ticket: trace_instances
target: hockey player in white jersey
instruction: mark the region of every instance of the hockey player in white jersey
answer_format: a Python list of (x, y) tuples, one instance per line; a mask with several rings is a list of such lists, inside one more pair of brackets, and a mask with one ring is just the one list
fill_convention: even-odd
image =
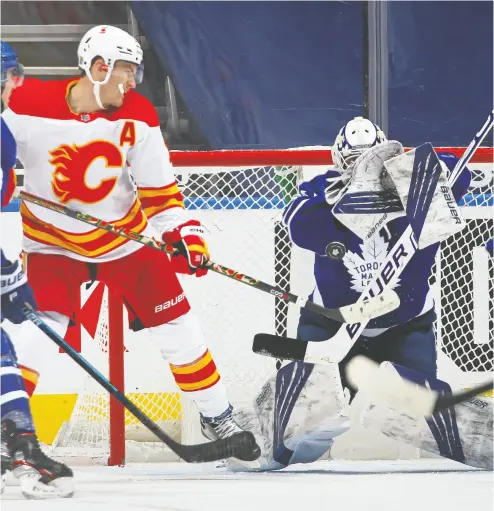
[[(83, 75), (61, 81), (25, 80), (23, 88), (13, 92), (9, 108), (2, 115), (18, 143), (20, 159), (24, 166), (26, 192), (66, 205), (122, 227), (150, 236), (157, 235), (178, 249), (179, 255), (170, 259), (166, 254), (35, 205), (23, 203), (21, 207), (24, 235), (23, 248), (27, 256), (28, 277), (43, 321), (63, 337), (70, 323), (76, 321), (77, 297), (82, 283), (97, 280), (106, 284), (121, 296), (129, 312), (134, 330), (148, 329), (150, 339), (168, 362), (178, 387), (189, 395), (199, 409), (203, 434), (211, 440), (228, 437), (242, 431), (234, 420), (224, 384), (176, 274), (180, 272), (201, 277), (207, 272), (201, 265), (209, 258), (203, 225), (187, 215), (162, 136), (156, 111), (149, 101), (134, 90), (143, 75), (143, 53), (137, 40), (122, 30), (108, 25), (91, 28), (83, 37), (78, 48), (78, 63)], [(16, 346), (20, 360), (28, 360), (31, 347), (47, 341), (34, 325), (26, 324), (22, 332), (22, 345)], [(252, 462), (259, 456), (260, 451), (253, 438), (241, 458)]]
[[(331, 308), (356, 302), (378, 268), (384, 281), (392, 279), (395, 267), (381, 268), (381, 263), (407, 226), (412, 225), (419, 248), (394, 285), (401, 301), (399, 308), (368, 323), (363, 333), (342, 362), (325, 366), (294, 362), (284, 366), (263, 387), (255, 402), (260, 428), (257, 432), (264, 444), (262, 466), (266, 469), (277, 469), (296, 463), (306, 463), (318, 460), (332, 445), (335, 438), (349, 429), (348, 404), (354, 393), (345, 378), (345, 365), (354, 355), (363, 354), (379, 363), (390, 361), (401, 376), (441, 392), (450, 392), (449, 385), (437, 379), (436, 367), (437, 357), (433, 324), (436, 317), (428, 280), (440, 242), (464, 226), (456, 203), (468, 189), (471, 174), (466, 168), (451, 189), (446, 181), (457, 160), (452, 154), (439, 154), (439, 160), (429, 143), (405, 154), (400, 142), (388, 141), (380, 128), (370, 121), (360, 117), (348, 122), (340, 131), (331, 150), (336, 168), (299, 185), (298, 195), (292, 198), (284, 211), (283, 218), (293, 244), (315, 253), (314, 271), (316, 286), (311, 298), (315, 303)], [(480, 398), (425, 420), (414, 421), (414, 435), (404, 429), (399, 417), (371, 403), (365, 405), (366, 416), (361, 419), (367, 426), (378, 428), (385, 422), (390, 436), (460, 462), (485, 468), (492, 468), (492, 405)], [(302, 309), (296, 338), (312, 342), (331, 340), (341, 326), (333, 321)], [(394, 259), (397, 266), (406, 254), (397, 250)]]
[[(29, 401), (30, 391), (36, 378), (34, 371), (19, 364), (13, 344), (7, 332), (1, 328), (1, 362), (0, 366), (1, 414), (1, 456), (2, 492), (4, 481), (12, 471), (19, 480), (21, 490), (27, 498), (38, 499), (72, 496), (73, 491), (73, 477), (71, 469), (64, 464), (51, 459), (41, 450), (31, 412)], [(19, 259), (14, 262), (8, 260), (1, 249), (1, 321), (7, 320), (18, 325), (26, 320), (22, 311), (26, 303), (36, 309), (36, 304)], [(1, 138), (2, 185), (1, 202), (3, 208), (7, 205), (15, 188), (15, 174), (13, 170), (16, 159), (16, 146), (15, 141), (9, 129), (2, 119)], [(13, 90), (23, 84), (23, 69), (10, 45), (1, 41), (1, 68), (2, 104), (7, 108)]]

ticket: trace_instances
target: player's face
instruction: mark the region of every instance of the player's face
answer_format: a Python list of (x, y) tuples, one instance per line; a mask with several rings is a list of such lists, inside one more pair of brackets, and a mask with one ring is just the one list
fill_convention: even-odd
[(136, 87), (136, 79), (135, 77), (137, 70), (136, 64), (121, 61), (117, 61), (113, 69), (108, 83), (101, 87), (101, 98), (104, 105), (119, 107), (123, 104), (124, 98), (124, 94)]
[(17, 87), (21, 86), (23, 82), (23, 77), (19, 75), (16, 69), (9, 69), (7, 72), (7, 78), (6, 82), (3, 87), (1, 97), (4, 107), (8, 108), (9, 103), (12, 91)]

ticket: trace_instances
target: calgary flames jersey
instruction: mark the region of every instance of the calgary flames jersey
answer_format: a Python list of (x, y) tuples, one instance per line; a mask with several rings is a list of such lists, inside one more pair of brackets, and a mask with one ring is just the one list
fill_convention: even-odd
[[(162, 136), (156, 111), (148, 100), (134, 91), (127, 92), (122, 108), (88, 114), (74, 114), (66, 101), (71, 86), (78, 82), (76, 78), (60, 81), (25, 80), (24, 85), (13, 92), (9, 107), (2, 115), (17, 141), (18, 157), (24, 167), (26, 191), (137, 232), (152, 236), (155, 231), (148, 223), (149, 218), (164, 231), (173, 225), (164, 228), (169, 218), (176, 225), (183, 211), (184, 203), (176, 183), (168, 152)], [(30, 203), (24, 202), (21, 206), (25, 251), (65, 255), (85, 261), (107, 261), (120, 258), (139, 249), (142, 245), (90, 226), (79, 221)]]

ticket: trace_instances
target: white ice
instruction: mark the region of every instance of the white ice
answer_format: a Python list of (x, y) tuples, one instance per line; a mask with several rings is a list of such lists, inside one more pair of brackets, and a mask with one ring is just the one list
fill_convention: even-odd
[(492, 473), (468, 469), (462, 465), (441, 460), (417, 460), (413, 461), (323, 461), (308, 465), (298, 465), (291, 469), (273, 473), (231, 473), (211, 465), (189, 465), (182, 463), (131, 465), (124, 467), (75, 467), (76, 493), (72, 499), (35, 501), (23, 499), (18, 486), (8, 486), (2, 497), (2, 511), (83, 511), (158, 511), (406, 511), (492, 511), (494, 505)]

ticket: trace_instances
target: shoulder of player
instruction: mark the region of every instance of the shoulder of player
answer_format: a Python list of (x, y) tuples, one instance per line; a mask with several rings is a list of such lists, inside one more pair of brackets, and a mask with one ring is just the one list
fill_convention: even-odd
[(123, 105), (111, 115), (111, 120), (127, 119), (144, 122), (146, 124), (150, 127), (156, 127), (160, 125), (158, 115), (156, 110), (152, 103), (145, 97), (137, 92), (132, 90), (126, 94), (126, 95)]
[(310, 179), (307, 180), (306, 183), (322, 183), (327, 180), (330, 179), (333, 181), (340, 181), (342, 177), (342, 174), (338, 171), (333, 169), (329, 169), (324, 172), (316, 175)]
[(339, 170), (335, 169), (328, 169), (324, 174), (325, 178), (327, 179), (342, 180), (342, 174)]
[(336, 170), (330, 169), (325, 172), (321, 174), (315, 176), (311, 179), (303, 183), (301, 183), (299, 187), (301, 191), (305, 191), (311, 195), (324, 195), (326, 188), (337, 189), (343, 187), (343, 182), (341, 173)]
[(450, 171), (453, 170), (453, 169), (458, 161), (458, 157), (455, 154), (446, 152), (439, 152), (438, 155), (439, 160), (444, 164), (445, 164)]
[(445, 162), (449, 162), (448, 161), (456, 163), (458, 161), (458, 157), (454, 154), (449, 152), (439, 152), (437, 153), (439, 158), (440, 159)]
[[(442, 153), (438, 153), (438, 156), (443, 165), (444, 168), (444, 164), (451, 173), (454, 169), (459, 159), (455, 154), (446, 152), (440, 152)], [(469, 173), (471, 168), (468, 164), (464, 168), (462, 173)]]
[(68, 85), (78, 78), (72, 78), (61, 80), (51, 80), (45, 81), (33, 78), (26, 78), (22, 86), (13, 90), (9, 104), (9, 108), (18, 115), (24, 115), (42, 117), (59, 117), (61, 113), (66, 114), (68, 110), (65, 99)]

